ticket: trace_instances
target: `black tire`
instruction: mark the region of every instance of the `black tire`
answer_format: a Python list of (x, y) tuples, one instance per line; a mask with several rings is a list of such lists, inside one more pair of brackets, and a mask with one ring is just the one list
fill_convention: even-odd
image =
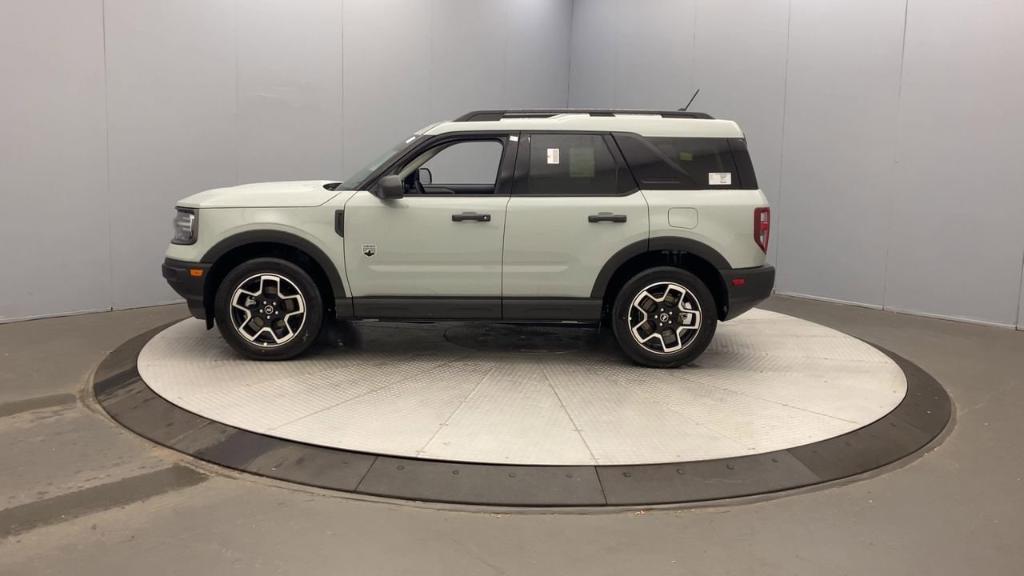
[[(220, 284), (215, 295), (214, 311), (217, 326), (224, 339), (237, 351), (250, 358), (260, 360), (284, 360), (297, 356), (309, 348), (317, 339), (323, 325), (324, 311), (321, 293), (310, 275), (297, 265), (285, 260), (270, 257), (253, 259), (238, 265), (228, 273)], [(239, 289), (246, 290), (237, 295), (240, 306), (252, 302), (248, 317), (245, 311), (232, 305), (231, 300)], [(303, 310), (301, 318), (295, 310)], [(249, 294), (255, 291), (259, 294), (254, 297)]]
[[(676, 267), (664, 266), (645, 270), (627, 281), (616, 296), (612, 313), (612, 328), (621, 349), (633, 361), (644, 366), (660, 368), (675, 368), (691, 362), (703, 353), (713, 338), (717, 324), (717, 311), (714, 299), (706, 285), (694, 274)], [(642, 344), (631, 330), (631, 319), (641, 337), (651, 337), (648, 344)], [(674, 288), (661, 292), (662, 288), (670, 285), (682, 286), (689, 297)], [(642, 298), (641, 294), (646, 290), (655, 298)], [(656, 298), (669, 303), (664, 309)], [(685, 330), (686, 325), (697, 326), (695, 330)], [(634, 299), (638, 299), (638, 309), (633, 308)], [(657, 331), (662, 337), (650, 336)], [(650, 311), (641, 310), (654, 305)], [(699, 316), (693, 316), (694, 311), (699, 312)], [(699, 327), (695, 322), (699, 317)], [(660, 347), (661, 351), (653, 350)]]

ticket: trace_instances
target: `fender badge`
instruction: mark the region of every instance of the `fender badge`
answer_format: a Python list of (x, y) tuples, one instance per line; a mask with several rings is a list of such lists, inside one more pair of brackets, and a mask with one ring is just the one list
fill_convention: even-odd
[(362, 253), (367, 257), (371, 257), (375, 255), (377, 248), (375, 244), (363, 244), (361, 248), (362, 248)]

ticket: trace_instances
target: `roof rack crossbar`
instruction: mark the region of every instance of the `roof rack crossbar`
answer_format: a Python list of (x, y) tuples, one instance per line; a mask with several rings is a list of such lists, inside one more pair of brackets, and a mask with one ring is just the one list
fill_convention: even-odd
[(563, 109), (521, 109), (499, 110), (478, 110), (469, 112), (460, 116), (453, 121), (458, 122), (483, 121), (493, 121), (505, 118), (547, 118), (562, 114), (587, 114), (591, 116), (613, 116), (619, 114), (646, 115), (654, 115), (666, 118), (713, 119), (713, 117), (706, 113), (675, 110), (616, 109), (606, 109), (567, 108)]

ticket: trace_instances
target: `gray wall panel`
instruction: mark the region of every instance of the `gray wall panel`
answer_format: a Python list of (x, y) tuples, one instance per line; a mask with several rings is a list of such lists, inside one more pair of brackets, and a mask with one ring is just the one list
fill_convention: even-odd
[(518, 108), (534, 108), (569, 105), (569, 84), (568, 77), (570, 65), (569, 49), (572, 14), (572, 1), (534, 0), (506, 0), (507, 21), (508, 31), (505, 42), (505, 92), (499, 105)]
[(111, 252), (113, 268), (113, 306), (121, 308), (176, 300), (158, 271), (169, 238), (173, 204), (177, 199), (203, 189), (234, 184), (237, 180), (235, 141), (236, 118), (235, 13), (232, 0), (193, 0), (178, 2), (140, 2), (136, 0), (107, 0), (106, 11), (111, 207)]
[(425, 29), (422, 25), (418, 40), (430, 42), (430, 76), (429, 80), (431, 121), (453, 118), (468, 110), (491, 107), (503, 104), (505, 91), (505, 57), (508, 34), (506, 9), (509, 5), (503, 0), (450, 0), (432, 3), (429, 24)]
[(606, 107), (614, 105), (616, 79), (614, 74), (617, 49), (616, 33), (619, 15), (620, 3), (613, 0), (590, 0), (574, 2), (571, 28), (570, 75), (569, 104), (576, 107)]
[[(173, 201), (202, 189), (245, 181), (337, 177), (353, 170), (417, 128), (476, 107), (632, 106), (678, 107), (700, 86), (695, 108), (738, 120), (746, 132), (762, 186), (776, 210), (771, 257), (777, 261), (779, 290), (1011, 325), (1024, 313), (1021, 272), (1024, 237), (1018, 221), (1024, 210), (1018, 136), (1024, 128), (1024, 70), (1019, 65), (1024, 42), (1012, 26), (1024, 16), (1024, 5), (1006, 0), (968, 6), (949, 0), (908, 3), (890, 2), (700, 0), (619, 2), (609, 0), (315, 0), (294, 5), (275, 2), (116, 0), (103, 1), (6, 1), (0, 8), (0, 72), (14, 89), (0, 92), (0, 116), (8, 136), (0, 142), (0, 188), (9, 211), (23, 216), (3, 226), (0, 265), (24, 272), (4, 276), (0, 320), (83, 310), (152, 304), (175, 299), (156, 271), (167, 241)], [(22, 241), (47, 225), (47, 241), (27, 248)]]
[(1024, 40), (1016, 28), (1024, 13), (1021, 2), (889, 1), (852, 2), (836, 0), (700, 0), (690, 3), (575, 1), (572, 26), (570, 103), (577, 106), (675, 106), (681, 87), (702, 89), (694, 108), (739, 121), (746, 133), (762, 187), (775, 209), (771, 260), (778, 266), (777, 290), (916, 312), (1012, 325), (1023, 315), (1021, 267), (1024, 237), (1019, 221), (1024, 211), (1019, 136), (1024, 130), (1024, 67), (1020, 66)]
[(1016, 323), (1019, 302), (1021, 257), (1024, 250), (1024, 165), (1021, 161), (1024, 90), (1024, 39), (1019, 26), (1024, 17), (1024, 4), (1017, 2), (966, 3), (946, 0), (914, 1), (909, 6), (900, 116), (898, 161), (893, 182), (893, 238), (889, 255), (886, 304), (892, 308), (970, 318), (1011, 325)]
[(104, 85), (102, 5), (100, 1), (48, 0), (29, 2), (0, 2), (0, 76), (5, 82), (0, 94), (0, 189), (5, 218), (0, 229), (0, 320), (107, 308), (110, 283)]
[(351, 173), (428, 122), (431, 117), (430, 105), (431, 97), (430, 49), (424, 30), (431, 18), (431, 2), (424, 2), (347, 0), (344, 4), (343, 23), (344, 97), (343, 106), (346, 127), (343, 146), (345, 176)]
[(779, 206), (780, 234), (776, 235), (780, 266), (777, 287), (779, 291), (828, 296), (835, 299), (879, 305), (883, 302), (885, 258), (887, 243), (889, 202), (886, 187), (891, 175), (895, 138), (892, 128), (896, 120), (904, 10), (902, 4), (886, 0), (863, 2), (821, 2), (817, 0), (795, 0), (792, 4), (783, 149), (782, 192)]
[[(169, 238), (173, 202), (207, 188), (254, 181), (342, 177), (418, 128), (475, 107), (553, 107), (567, 105), (572, 0), (312, 0), (295, 4), (266, 0), (105, 0), (83, 2), (13, 0), (0, 4), (0, 73), (15, 89), (0, 91), (0, 119), (3, 123), (0, 189), (8, 209), (23, 216), (1, 228), (0, 265), (23, 272), (4, 276), (0, 320), (94, 309), (148, 305), (177, 300), (157, 270)], [(35, 235), (46, 226), (46, 242), (27, 250), (23, 239)]]
[(616, 3), (615, 26), (611, 29), (612, 39), (616, 46), (615, 53), (611, 104), (616, 107), (629, 108), (660, 108), (675, 109), (685, 105), (695, 88), (692, 81), (694, 64), (694, 33), (695, 5), (692, 0), (636, 0)]
[[(570, 22), (571, 4), (568, 0), (434, 0), (429, 2), (345, 0), (344, 5), (344, 165), (349, 174), (422, 126), (454, 117), (470, 109), (502, 107), (553, 107), (567, 105), (569, 57), (566, 32)], [(386, 42), (380, 34), (387, 29)]]
[(244, 9), (237, 9), (238, 107), (237, 153), (239, 182), (340, 178), (342, 169), (342, 48), (341, 44), (342, 8), (340, 0), (309, 0), (291, 3), (274, 0), (246, 0)]
[[(694, 57), (695, 63), (694, 86), (701, 89), (692, 109), (708, 112), (717, 117), (730, 118), (739, 122), (745, 134), (761, 188), (773, 206), (779, 206), (779, 185), (782, 149), (782, 129), (786, 84), (787, 39), (789, 20), (789, 0), (770, 0), (755, 2), (744, 0), (702, 0), (697, 4)], [(773, 210), (773, 233), (777, 238), (780, 231), (778, 210)], [(769, 243), (769, 260), (775, 263), (777, 242)]]
[(678, 108), (688, 100), (694, 89), (692, 85), (695, 6), (693, 0), (639, 0), (628, 2), (593, 0), (575, 3), (571, 54), (570, 103), (577, 107)]

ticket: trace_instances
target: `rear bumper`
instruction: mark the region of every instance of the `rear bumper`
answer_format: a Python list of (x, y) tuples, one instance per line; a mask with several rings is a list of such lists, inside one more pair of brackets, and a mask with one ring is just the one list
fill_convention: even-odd
[[(204, 305), (205, 283), (211, 265), (209, 264), (181, 261), (167, 258), (162, 265), (162, 274), (172, 289), (186, 300), (190, 312), (195, 318), (207, 320), (207, 313)], [(195, 276), (193, 270), (200, 270), (201, 274)]]
[(728, 300), (727, 309), (723, 320), (728, 320), (734, 318), (747, 311), (768, 297), (771, 293), (774, 286), (775, 270), (773, 266), (766, 265), (760, 267), (726, 270), (721, 271), (728, 294)]

